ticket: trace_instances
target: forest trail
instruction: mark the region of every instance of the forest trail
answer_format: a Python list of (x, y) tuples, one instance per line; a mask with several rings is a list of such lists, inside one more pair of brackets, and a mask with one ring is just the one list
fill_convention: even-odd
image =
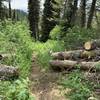
[(62, 87), (57, 84), (59, 80), (60, 76), (61, 78), (61, 73), (51, 71), (47, 72), (43, 70), (41, 70), (39, 66), (36, 62), (36, 56), (35, 59), (33, 61), (31, 73), (30, 78), (31, 82), (31, 86), (29, 87), (31, 87), (31, 91), (33, 95), (35, 98), (35, 100), (68, 100), (70, 99), (66, 99), (64, 94), (66, 93), (64, 92), (68, 93), (66, 92), (70, 90), (66, 89), (65, 91)]

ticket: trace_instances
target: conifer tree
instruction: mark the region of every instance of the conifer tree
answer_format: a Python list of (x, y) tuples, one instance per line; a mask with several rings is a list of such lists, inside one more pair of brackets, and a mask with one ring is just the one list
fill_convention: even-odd
[(31, 31), (31, 36), (35, 38), (36, 39), (40, 38), (39, 37), (39, 33), (38, 30), (39, 32), (38, 28), (39, 16), (40, 5), (39, 4), (39, 0), (29, 0), (28, 3), (28, 7), (29, 15), (28, 16), (30, 29)]
[(45, 0), (43, 14), (42, 19), (42, 23), (41, 28), (42, 26), (42, 33), (41, 40), (42, 42), (46, 42), (49, 38), (50, 31), (53, 29), (56, 24), (56, 21), (54, 19), (54, 15), (55, 9), (53, 7), (54, 4), (56, 4), (56, 1), (54, 0)]

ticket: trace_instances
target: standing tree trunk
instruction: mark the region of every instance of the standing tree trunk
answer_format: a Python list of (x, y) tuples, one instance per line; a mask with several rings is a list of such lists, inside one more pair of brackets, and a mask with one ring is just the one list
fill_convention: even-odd
[(11, 0), (8, 1), (9, 5), (9, 18), (12, 18), (12, 14), (11, 5)]
[(87, 28), (91, 28), (91, 25), (94, 13), (95, 9), (96, 1), (98, 0), (92, 0), (92, 3), (89, 14), (87, 25)]
[(77, 12), (78, 0), (74, 0), (74, 4), (72, 16), (71, 24), (72, 26), (75, 25), (76, 16)]
[(0, 18), (2, 21), (3, 17), (3, 9), (2, 4), (2, 0), (0, 0)]
[(39, 4), (39, 0), (29, 0), (28, 3), (29, 15), (28, 16), (30, 29), (31, 31), (31, 36), (35, 38), (36, 41), (38, 38), (39, 37), (37, 37), (39, 33), (38, 32), (39, 29), (38, 29), (39, 15), (40, 5)]
[(64, 3), (63, 13), (63, 17), (61, 18), (65, 18), (66, 9), (67, 1), (69, 0), (65, 0)]
[(80, 9), (80, 23), (81, 27), (85, 27), (86, 19), (86, 0), (81, 0)]

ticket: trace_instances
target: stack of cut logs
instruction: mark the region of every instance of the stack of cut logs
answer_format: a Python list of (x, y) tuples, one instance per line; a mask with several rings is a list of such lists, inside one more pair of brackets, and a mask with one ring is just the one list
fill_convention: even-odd
[[(0, 64), (0, 80), (13, 80), (17, 78), (18, 78), (19, 74), (19, 69), (15, 67), (11, 66), (3, 65), (5, 64)], [(9, 58), (13, 55), (9, 54), (0, 54), (0, 61), (4, 60), (5, 58)]]
[(100, 71), (100, 39), (96, 40), (93, 40), (89, 41), (84, 44), (84, 48), (81, 50), (67, 51), (63, 52), (59, 52), (51, 53), (51, 55), (53, 58), (54, 59), (50, 61), (50, 66), (54, 69), (63, 69), (61, 70), (66, 69), (74, 69), (79, 68), (83, 70), (95, 70)]

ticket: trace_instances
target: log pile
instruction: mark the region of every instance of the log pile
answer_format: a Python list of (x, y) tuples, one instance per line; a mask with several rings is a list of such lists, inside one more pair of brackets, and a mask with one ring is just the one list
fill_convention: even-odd
[(71, 51), (59, 52), (51, 53), (51, 55), (53, 59), (53, 60), (50, 61), (50, 65), (53, 69), (57, 69), (59, 68), (63, 70), (64, 69), (74, 69), (79, 68), (83, 70), (95, 70), (100, 71), (100, 40), (93, 40), (86, 42), (83, 47), (85, 48), (82, 50), (75, 50)]

